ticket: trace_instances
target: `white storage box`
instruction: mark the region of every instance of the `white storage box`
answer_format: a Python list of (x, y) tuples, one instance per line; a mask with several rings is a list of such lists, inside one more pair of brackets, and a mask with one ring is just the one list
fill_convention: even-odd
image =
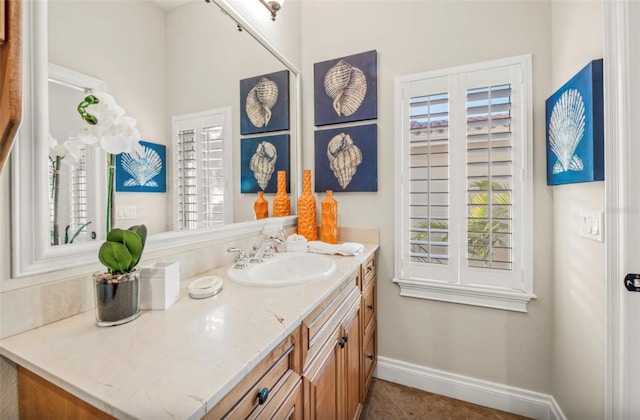
[(158, 309), (163, 310), (168, 308), (180, 298), (180, 280), (179, 263), (175, 262), (170, 263), (158, 262), (141, 268), (140, 305), (140, 309)]

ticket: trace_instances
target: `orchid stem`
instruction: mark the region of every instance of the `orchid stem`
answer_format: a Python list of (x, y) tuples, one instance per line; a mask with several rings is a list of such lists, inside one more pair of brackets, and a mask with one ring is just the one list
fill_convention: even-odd
[(107, 202), (106, 233), (108, 234), (111, 228), (114, 223), (113, 219), (114, 213), (113, 209), (114, 203), (114, 183), (115, 161), (115, 154), (108, 154), (108, 172), (107, 195)]

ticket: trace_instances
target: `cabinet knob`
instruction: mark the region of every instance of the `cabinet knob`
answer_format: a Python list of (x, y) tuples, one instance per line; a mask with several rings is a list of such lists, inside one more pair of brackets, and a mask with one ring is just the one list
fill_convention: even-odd
[(367, 273), (368, 272), (372, 271), (373, 267), (371, 266), (367, 266), (366, 271), (367, 269)]
[(374, 355), (372, 354), (368, 354), (367, 357), (368, 358), (371, 360), (375, 359), (374, 358)]
[(269, 391), (269, 389), (265, 387), (259, 392), (257, 396), (258, 398), (258, 404), (261, 405), (265, 403), (268, 397)]
[(372, 311), (374, 307), (373, 304), (369, 304), (368, 306), (367, 304), (367, 308)]
[(345, 334), (338, 343), (342, 349), (345, 345), (348, 341), (348, 334)]

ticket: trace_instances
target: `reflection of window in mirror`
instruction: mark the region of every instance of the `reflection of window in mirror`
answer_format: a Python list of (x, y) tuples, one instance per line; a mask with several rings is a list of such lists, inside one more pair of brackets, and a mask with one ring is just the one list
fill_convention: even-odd
[(174, 230), (186, 230), (225, 224), (233, 222), (233, 200), (231, 164), (231, 109), (228, 107), (219, 109), (172, 117), (174, 137), (173, 141), (174, 159)]
[[(49, 143), (48, 176), (49, 218), (51, 237), (50, 245), (60, 245), (95, 240), (103, 218), (100, 203), (100, 194), (106, 194), (96, 168), (103, 165), (100, 157), (102, 153), (99, 147), (86, 146), (75, 142), (67, 143), (72, 134), (82, 126), (82, 120), (77, 111), (77, 106), (87, 94), (97, 90), (104, 90), (104, 82), (59, 66), (50, 65), (48, 82), (49, 112), (49, 132), (52, 138)], [(62, 149), (53, 149), (54, 142)]]

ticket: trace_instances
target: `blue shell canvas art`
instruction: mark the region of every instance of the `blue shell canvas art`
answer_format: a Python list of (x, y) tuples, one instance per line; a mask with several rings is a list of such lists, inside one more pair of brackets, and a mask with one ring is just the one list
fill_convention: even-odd
[(281, 71), (240, 80), (240, 107), (241, 135), (278, 131), (289, 129), (289, 70)]
[[(267, 193), (275, 193), (277, 189), (277, 171), (284, 171), (289, 175), (289, 134), (276, 135), (241, 139), (241, 193), (254, 193), (260, 191)], [(290, 192), (290, 177), (287, 175), (287, 192)]]
[(316, 126), (373, 119), (377, 118), (377, 51), (373, 50), (366, 52), (343, 57), (314, 64), (314, 102), (315, 122)]
[(546, 102), (547, 171), (547, 185), (553, 185), (604, 180), (604, 128), (603, 105), (603, 61), (599, 59), (591, 62), (553, 94)]
[(166, 192), (166, 146), (148, 142), (140, 141), (140, 144), (143, 148), (145, 154), (137, 159), (126, 152), (116, 156), (116, 191), (121, 192)]
[(315, 132), (315, 191), (322, 191), (331, 190), (335, 192), (377, 191), (377, 124), (364, 125), (325, 130), (319, 130)]

